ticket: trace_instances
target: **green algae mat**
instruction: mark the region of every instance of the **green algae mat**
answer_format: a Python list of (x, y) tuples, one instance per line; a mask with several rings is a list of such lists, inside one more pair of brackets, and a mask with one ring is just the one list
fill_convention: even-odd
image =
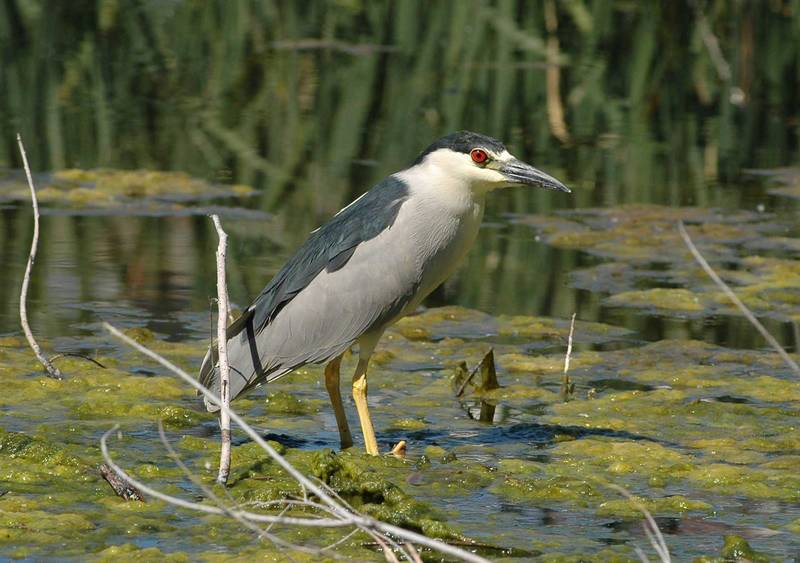
[[(773, 353), (730, 349), (697, 341), (671, 340), (643, 344), (627, 329), (599, 323), (577, 322), (570, 374), (576, 386), (572, 399), (563, 403), (560, 392), (568, 320), (487, 314), (459, 307), (443, 307), (405, 319), (388, 332), (375, 356), (369, 392), (382, 451), (404, 438), (410, 444), (406, 459), (365, 457), (359, 449), (335, 452), (336, 425), (327, 403), (320, 369), (308, 367), (234, 404), (298, 468), (321, 479), (360, 510), (393, 523), (465, 545), (492, 559), (635, 560), (634, 546), (646, 547), (636, 507), (610, 486), (623, 486), (648, 508), (665, 531), (671, 551), (681, 557), (722, 557), (735, 552), (771, 559), (800, 544), (800, 387)], [(99, 477), (99, 437), (114, 424), (121, 424), (121, 439), (110, 441), (115, 460), (138, 478), (169, 493), (197, 500), (202, 494), (170, 460), (156, 434), (159, 419), (183, 459), (202, 481), (212, 485), (218, 452), (215, 418), (201, 411), (194, 393), (142, 356), (122, 348), (98, 331), (88, 342), (103, 368), (76, 357), (56, 360), (68, 377), (61, 382), (43, 377), (20, 337), (0, 340), (3, 430), (0, 436), (0, 555), (17, 558), (83, 558), (88, 554), (99, 560), (177, 560), (282, 559), (285, 555), (225, 518), (197, 516), (157, 501), (125, 502)], [(232, 503), (263, 503), (302, 494), (300, 488), (252, 444), (236, 433), (229, 493)], [(187, 369), (195, 369), (203, 353), (206, 341), (170, 342), (146, 329), (128, 329), (129, 334)], [(474, 365), (493, 348), (500, 388), (487, 391), (468, 385), (460, 400), (453, 391), (462, 361)], [(362, 559), (380, 558), (370, 538), (356, 534), (337, 547), (337, 554)], [(281, 530), (292, 541), (336, 542), (343, 535), (337, 531)], [(476, 414), (484, 404), (495, 407), (491, 422), (481, 422)], [(521, 353), (522, 343), (538, 342), (537, 353)]]
[[(214, 184), (178, 171), (99, 169), (92, 170), (66, 169), (35, 178), (38, 200), (46, 212), (52, 208), (59, 209), (59, 213), (87, 214), (144, 215), (164, 216), (208, 214), (211, 210), (196, 204), (217, 200), (246, 199), (256, 195), (255, 190), (251, 186)], [(0, 174), (0, 204), (14, 202), (30, 202), (30, 192), (24, 177), (19, 174)], [(248, 215), (252, 217), (263, 217), (267, 215), (250, 210)], [(249, 210), (235, 209), (241, 213)], [(228, 212), (235, 211), (229, 207)]]

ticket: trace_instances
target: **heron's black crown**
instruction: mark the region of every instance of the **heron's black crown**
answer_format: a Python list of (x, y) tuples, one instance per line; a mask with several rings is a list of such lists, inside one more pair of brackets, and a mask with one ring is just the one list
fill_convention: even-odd
[(478, 133), (467, 131), (459, 131), (443, 137), (434, 142), (425, 149), (417, 158), (413, 164), (420, 164), (428, 154), (440, 149), (448, 149), (458, 152), (467, 154), (476, 147), (488, 149), (495, 153), (499, 154), (506, 150), (505, 145), (500, 141), (494, 138)]

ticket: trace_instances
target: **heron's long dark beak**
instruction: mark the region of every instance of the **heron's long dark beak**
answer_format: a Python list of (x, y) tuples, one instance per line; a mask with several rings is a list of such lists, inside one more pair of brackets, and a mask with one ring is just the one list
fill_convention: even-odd
[(508, 180), (511, 184), (519, 184), (532, 185), (548, 189), (571, 193), (570, 189), (556, 179), (541, 171), (519, 160), (515, 159), (502, 164), (499, 170)]

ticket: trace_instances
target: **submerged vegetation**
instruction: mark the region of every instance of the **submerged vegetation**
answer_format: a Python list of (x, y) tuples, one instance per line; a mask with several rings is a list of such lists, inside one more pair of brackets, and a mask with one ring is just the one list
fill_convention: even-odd
[[(66, 376), (62, 382), (44, 377), (17, 330), (16, 297), (32, 233), (26, 192), (11, 134), (0, 137), (0, 301), (0, 558), (93, 557), (100, 561), (280, 559), (285, 555), (226, 517), (190, 514), (153, 499), (129, 503), (117, 497), (99, 475), (99, 437), (119, 423), (123, 438), (112, 443), (114, 458), (134, 476), (173, 495), (197, 499), (203, 492), (171, 462), (158, 438), (158, 424), (199, 481), (238, 503), (267, 503), (304, 493), (252, 443), (236, 432), (228, 488), (214, 486), (219, 451), (217, 418), (202, 409), (195, 393), (149, 361), (110, 341), (99, 326), (106, 319), (188, 371), (196, 370), (213, 333), (208, 311), (215, 286), (213, 231), (205, 213), (228, 213), (230, 294), (234, 303), (248, 303), (310, 230), (381, 177), (406, 165), (427, 142), (450, 129), (470, 128), (505, 139), (515, 154), (568, 181), (574, 197), (520, 190), (496, 194), (476, 249), (463, 271), (419, 312), (390, 329), (373, 356), (369, 404), (385, 451), (402, 439), (409, 443), (405, 459), (335, 451), (339, 438), (318, 367), (308, 366), (234, 404), (282, 455), (364, 513), (436, 537), (466, 544), (487, 558), (631, 561), (648, 540), (640, 531), (640, 504), (655, 517), (676, 560), (721, 561), (783, 559), (800, 550), (800, 383), (693, 262), (674, 227), (679, 220), (721, 276), (794, 354), (800, 337), (797, 139), (800, 11), (794, 1), (641, 3), (624, 0), (454, 2), (121, 2), (76, 3), (10, 0), (0, 4), (0, 130), (22, 132), (35, 168), (43, 214), (41, 247), (30, 291), (31, 323), (48, 351), (84, 354), (53, 359)], [(337, 546), (339, 555), (368, 560), (381, 557), (374, 539), (358, 533)], [(297, 544), (339, 541), (343, 533), (278, 527), (273, 531)], [(564, 354), (573, 312), (577, 312), (567, 402), (563, 390)]]

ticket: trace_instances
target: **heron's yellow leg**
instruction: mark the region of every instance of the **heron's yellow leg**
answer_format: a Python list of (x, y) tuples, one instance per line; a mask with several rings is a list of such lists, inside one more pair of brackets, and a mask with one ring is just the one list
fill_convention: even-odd
[(378, 455), (378, 448), (372, 423), (369, 413), (367, 403), (367, 370), (368, 360), (359, 359), (352, 383), (352, 391), (358, 414), (364, 438), (366, 452), (371, 455)]
[(343, 406), (340, 390), (340, 371), (341, 355), (328, 363), (325, 368), (325, 383), (331, 402), (335, 416), (340, 437), (341, 448), (346, 449), (353, 445), (352, 438)]

